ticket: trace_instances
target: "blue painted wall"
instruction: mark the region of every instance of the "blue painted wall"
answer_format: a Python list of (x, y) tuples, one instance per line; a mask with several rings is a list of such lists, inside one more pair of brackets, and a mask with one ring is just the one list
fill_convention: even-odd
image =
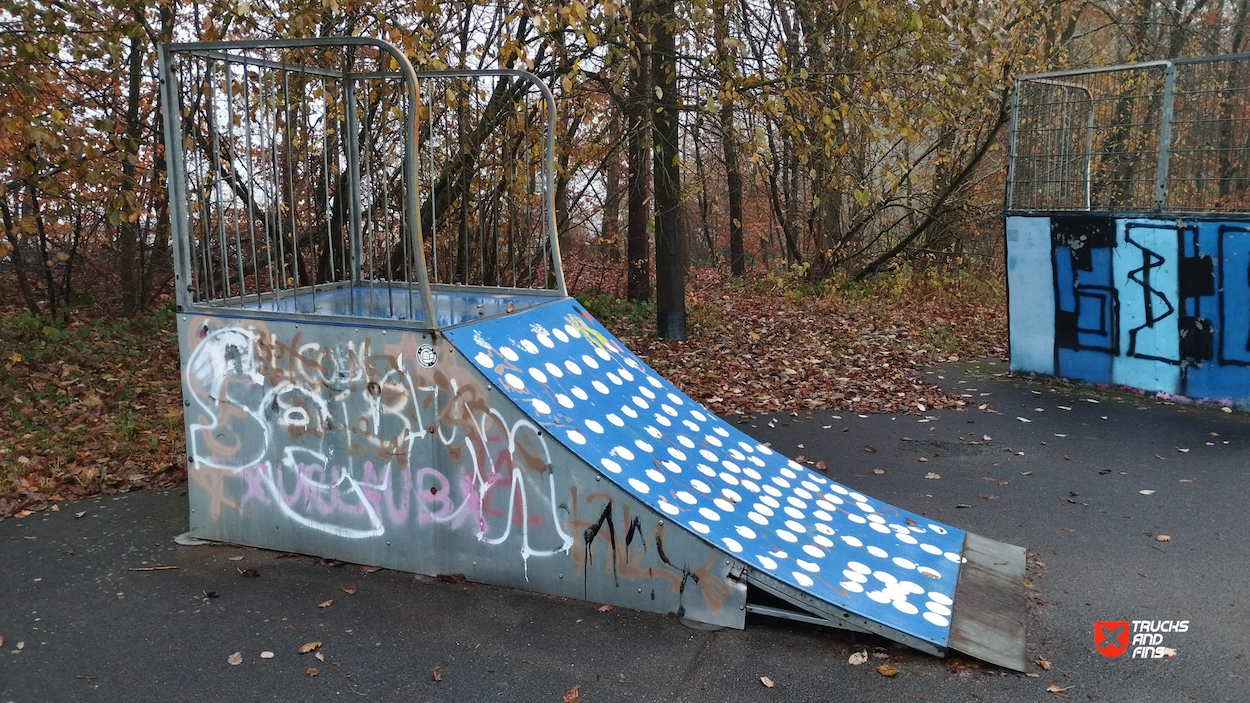
[(1224, 402), (1250, 410), (1250, 222), (1162, 220), (1079, 213), (1044, 216), (1009, 216), (1006, 223), (1011, 369)]

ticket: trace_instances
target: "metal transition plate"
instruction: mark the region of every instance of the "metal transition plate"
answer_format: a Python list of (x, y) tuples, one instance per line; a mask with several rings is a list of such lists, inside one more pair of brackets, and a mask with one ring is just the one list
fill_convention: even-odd
[(989, 539), (973, 533), (966, 533), (963, 554), (967, 561), (962, 566), (955, 595), (949, 644), (950, 648), (994, 664), (1018, 671), (1025, 671), (1025, 602), (1021, 591), (1026, 562), (1024, 548)]
[(836, 622), (849, 614), (861, 627), (940, 655), (949, 643), (951, 609), (961, 568), (964, 532), (862, 495), (788, 459), (705, 410), (631, 353), (571, 298), (463, 326), (445, 333), (460, 352), (553, 438), (625, 492), (688, 532), (747, 565), (747, 582), (771, 584), (774, 594)]

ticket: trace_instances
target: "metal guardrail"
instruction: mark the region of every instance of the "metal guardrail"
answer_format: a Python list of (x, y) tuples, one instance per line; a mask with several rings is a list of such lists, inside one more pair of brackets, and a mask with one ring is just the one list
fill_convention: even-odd
[(502, 291), (565, 293), (556, 233), (553, 178), (554, 98), (533, 74), (510, 70), (417, 72), (398, 48), (374, 38), (346, 38), (170, 44), (159, 49), (179, 304), (184, 308), (242, 307), (285, 315), (362, 316), (421, 321), (438, 328), (438, 295), (467, 287), (484, 294)]
[(1016, 78), (1011, 117), (1006, 204), (1007, 211), (1101, 211), (1175, 214), (1179, 215), (1250, 211), (1250, 53), (1025, 75)]

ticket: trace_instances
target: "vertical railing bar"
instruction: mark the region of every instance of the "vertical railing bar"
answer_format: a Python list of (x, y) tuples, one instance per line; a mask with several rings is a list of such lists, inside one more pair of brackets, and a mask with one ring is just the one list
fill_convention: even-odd
[[(365, 103), (362, 109), (359, 103), (357, 109), (363, 112), (365, 119), (361, 127), (364, 139), (362, 154), (363, 166), (361, 203), (362, 209), (362, 251), (367, 268), (370, 296), (368, 315), (374, 316), (376, 309), (376, 253), (378, 232), (375, 217), (376, 211), (374, 196), (377, 187), (374, 152), (375, 146), (372, 129), (373, 125), (368, 120), (369, 112), (372, 107), (368, 89), (364, 91)], [(356, 85), (369, 85), (357, 81)]]
[[(387, 162), (384, 160), (382, 166), (382, 178), (379, 186), (381, 190), (381, 218), (382, 224), (380, 228), (384, 242), (389, 314), (392, 320), (395, 316), (394, 291), (393, 253), (391, 230), (390, 194), (389, 189), (390, 174)], [(384, 145), (388, 143), (387, 136), (387, 127), (390, 117), (390, 111), (387, 107), (389, 94), (385, 79), (378, 79), (377, 93), (380, 104), (378, 112), (379, 116), (379, 134)]]
[[(228, 272), (229, 268), (225, 244), (226, 237), (223, 198), (221, 184), (221, 173), (223, 169), (221, 155), (220, 135), (214, 120), (213, 137), (213, 148), (214, 154), (213, 163), (215, 183), (214, 198), (218, 213), (217, 232), (218, 237), (217, 246), (219, 250), (222, 273), (222, 297), (229, 298)], [(226, 66), (223, 70), (227, 83), (226, 88), (228, 94), (230, 90), (228, 63), (222, 62)], [(216, 101), (213, 100), (213, 113), (216, 109)], [(218, 273), (214, 271), (214, 277)]]
[(322, 145), (322, 170), (325, 186), (325, 213), (327, 244), (330, 275), (331, 280), (339, 278), (335, 264), (334, 250), (333, 211), (333, 204), (338, 192), (337, 184), (331, 174), (329, 154), (331, 150), (331, 109), (328, 103), (327, 82), (326, 77), (320, 77), (323, 108)]
[[(230, 173), (231, 185), (231, 202), (236, 204), (231, 208), (234, 234), (234, 252), (239, 279), (237, 284), (240, 298), (246, 295), (245, 284), (245, 275), (242, 259), (243, 249), (241, 241), (242, 225), (239, 220), (237, 203), (241, 200), (238, 190), (242, 190), (244, 194), (242, 198), (246, 217), (250, 218), (250, 199), (248, 191), (251, 187), (251, 176), (249, 172), (247, 183), (240, 180), (240, 171), (245, 162), (245, 156), (240, 156), (234, 132), (233, 90), (234, 84), (234, 68), (230, 70), (231, 82), (228, 98), (228, 132), (230, 151), (232, 156)], [(239, 81), (246, 96), (246, 80)], [(246, 78), (246, 66), (244, 63), (241, 68), (244, 78)], [(226, 297), (231, 297), (229, 290)], [(240, 125), (244, 120), (240, 118)]]
[[(278, 205), (278, 209), (273, 218), (278, 249), (277, 258), (278, 267), (277, 277), (281, 290), (286, 290), (289, 277), (286, 268), (286, 255), (283, 217), (280, 208), (282, 201), (282, 169), (279, 154), (279, 136), (276, 122), (280, 109), (278, 102), (278, 96), (274, 95), (274, 129), (271, 138), (271, 159), (273, 178), (273, 198)], [(275, 290), (274, 309), (278, 310), (280, 297)], [(296, 302), (292, 297), (292, 303)]]
[(1174, 89), (1176, 68), (1172, 62), (1166, 63), (1162, 111), (1160, 119), (1159, 150), (1155, 190), (1155, 212), (1162, 212), (1165, 206), (1166, 193), (1170, 151)]
[[(407, 194), (411, 191), (419, 191), (419, 154), (416, 150), (419, 125), (416, 114), (419, 108), (419, 85), (404, 85), (403, 96), (402, 126), (403, 132), (402, 140), (403, 148), (401, 162), (403, 174), (401, 178), (402, 190), (407, 203)], [(405, 235), (410, 224), (411, 218), (419, 218), (419, 213), (409, 212), (408, 207), (400, 206), (400, 236), (404, 246), (405, 255), (404, 262), (408, 296), (407, 305), (407, 313), (408, 319), (416, 320), (413, 296), (413, 278), (416, 267), (416, 252), (412, 247), (421, 245), (420, 239), (414, 243)], [(418, 156), (412, 175), (408, 173), (407, 165), (409, 157), (414, 154)], [(420, 202), (419, 196), (415, 201)]]
[[(201, 196), (203, 213), (202, 226), (201, 262), (206, 290), (201, 292), (201, 300), (211, 300), (215, 295), (216, 287), (215, 274), (211, 269), (210, 260), (212, 253), (212, 214), (217, 206), (216, 200), (213, 196), (217, 171), (215, 163), (216, 151), (215, 142), (210, 142), (209, 151), (201, 160), (203, 166), (207, 167), (204, 173), (207, 182), (202, 182)], [(215, 120), (212, 116), (216, 106), (211, 85), (211, 66), (206, 66), (202, 86), (206, 93), (203, 107), (206, 116), (204, 120), (207, 131), (216, 134)]]
[[(245, 145), (249, 167), (249, 183), (251, 183), (248, 213), (248, 229), (251, 242), (253, 277), (258, 309), (261, 305), (261, 280), (258, 267), (258, 253), (256, 243), (255, 218), (252, 211), (256, 206), (256, 177), (255, 170), (252, 166), (253, 151), (252, 134), (252, 114), (250, 102), (250, 92), (248, 83), (246, 79), (243, 84), (244, 96), (244, 109), (246, 114)], [(258, 78), (258, 95), (260, 95), (259, 89), (261, 84), (260, 79), (263, 68), (257, 66)], [(245, 79), (249, 74), (249, 68), (245, 64), (243, 68)], [(240, 293), (241, 297), (246, 293), (241, 289)]]
[(1087, 211), (1092, 209), (1092, 160), (1093, 138), (1095, 126), (1095, 104), (1092, 89), (1086, 87), (1085, 91), (1088, 102), (1088, 110), (1086, 132), (1085, 156), (1084, 161), (1085, 185), (1084, 189), (1085, 207)]
[[(351, 279), (353, 291), (360, 282), (364, 263), (362, 251), (359, 150), (354, 78), (346, 72), (343, 79), (344, 120), (346, 158), (348, 170), (348, 189), (349, 193), (348, 224), (351, 258)], [(353, 294), (352, 312), (358, 315)]]
[[(479, 258), (478, 285), (484, 285), (486, 280), (485, 275), (485, 257), (484, 253), (485, 243), (484, 218), (486, 211), (486, 203), (484, 200), (478, 209), (481, 214), (478, 218), (477, 222)], [(478, 164), (483, 164), (483, 159), (479, 156)], [(476, 96), (479, 92), (474, 89), (472, 94)], [(478, 84), (475, 81), (474, 86)]]
[[(299, 309), (300, 270), (299, 243), (296, 219), (295, 189), (292, 153), (294, 149), (291, 116), (291, 105), (289, 83), (290, 70), (282, 69), (283, 83), (282, 94), (284, 117), (285, 142), (284, 157), (288, 190), (279, 189), (278, 201), (281, 203), (285, 196), (291, 198), (287, 205), (290, 216), (291, 260), (293, 291), (292, 303), (295, 311)], [(280, 208), (276, 216), (281, 220), (282, 214)]]
[[(271, 309), (275, 311), (279, 309), (281, 295), (280, 291), (282, 286), (279, 269), (281, 261), (275, 260), (274, 235), (268, 214), (264, 221), (264, 228), (266, 259), (271, 286), (270, 291)], [(260, 148), (269, 155), (265, 165), (267, 172), (272, 166), (272, 176), (267, 175), (266, 181), (276, 186), (278, 180), (277, 176), (276, 161), (277, 137), (275, 124), (275, 130), (269, 134), (269, 148), (265, 149), (263, 142)], [(259, 96), (261, 102), (260, 111), (262, 115), (270, 115), (263, 91)], [(266, 191), (267, 199), (273, 200), (272, 196)], [(273, 113), (276, 117), (276, 97)]]
[[(313, 130), (311, 122), (311, 102), (308, 98), (308, 73), (302, 57), (300, 67), (299, 90), (301, 109), (301, 133), (304, 146), (300, 161), (304, 170), (304, 179), (305, 187), (311, 186), (313, 170), (311, 161), (312, 157), (311, 153), (313, 141), (311, 137)], [(315, 227), (308, 226), (309, 252), (312, 262), (309, 284), (311, 295), (311, 311), (317, 313), (317, 271), (319, 255), (314, 237)], [(310, 207), (309, 217), (314, 216), (311, 207), (315, 194), (315, 187), (308, 199)], [(288, 93), (287, 100), (291, 98)]]
[[(430, 199), (432, 215), (430, 229), (430, 236), (433, 264), (433, 274), (432, 279), (435, 283), (440, 282), (438, 271), (437, 213), (437, 201), (436, 184), (438, 171), (436, 166), (434, 145), (435, 139), (435, 133), (433, 85), (433, 78), (430, 78), (427, 94), (429, 102), (430, 135), (427, 143), (429, 150), (430, 178)], [(426, 312), (433, 318), (433, 310)]]

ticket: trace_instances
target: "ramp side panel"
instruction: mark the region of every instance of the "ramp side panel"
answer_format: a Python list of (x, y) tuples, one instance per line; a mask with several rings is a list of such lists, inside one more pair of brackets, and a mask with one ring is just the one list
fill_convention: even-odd
[(445, 340), (412, 330), (199, 315), (179, 315), (188, 453), (191, 530), (194, 537), (330, 558), (430, 575), (463, 574), (468, 580), (617, 605), (742, 628), (746, 586), (728, 575), (732, 564), (723, 551), (673, 526), (670, 521), (600, 476), (523, 413)]
[(571, 298), (447, 331), (448, 338), (483, 374), (558, 441), (623, 490), (709, 544), (728, 552), (749, 566), (836, 607), (939, 646), (946, 646), (965, 533), (860, 494), (783, 457), (705, 410), (637, 358)]

